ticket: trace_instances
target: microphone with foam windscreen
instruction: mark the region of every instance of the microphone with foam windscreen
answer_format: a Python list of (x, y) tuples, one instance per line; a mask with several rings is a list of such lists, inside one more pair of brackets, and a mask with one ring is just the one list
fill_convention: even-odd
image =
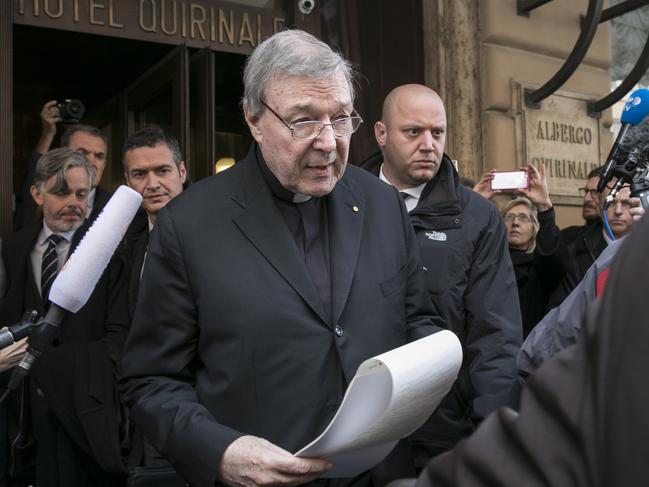
[(55, 279), (49, 292), (50, 307), (45, 317), (41, 319), (29, 339), (29, 344), (26, 354), (14, 370), (5, 393), (0, 401), (12, 390), (16, 388), (28, 374), (35, 361), (52, 342), (58, 333), (59, 326), (66, 312), (75, 313), (85, 305), (123, 237), (129, 225), (141, 204), (142, 196), (127, 186), (120, 186), (108, 202)]
[(649, 89), (637, 89), (629, 97), (626, 102), (620, 118), (621, 127), (603, 168), (597, 188), (597, 191), (601, 193), (606, 187), (612, 178), (614, 168), (617, 163), (619, 153), (625, 137), (630, 127), (637, 125), (649, 114)]

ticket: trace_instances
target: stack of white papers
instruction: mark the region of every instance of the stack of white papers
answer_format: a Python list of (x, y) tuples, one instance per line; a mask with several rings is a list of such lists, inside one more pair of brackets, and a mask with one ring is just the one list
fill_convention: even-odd
[(333, 463), (333, 468), (322, 477), (331, 478), (344, 478), (353, 477), (371, 468), (387, 456), (399, 440), (411, 434), (427, 420), (450, 389), (456, 378), (462, 362), (462, 349), (458, 338), (451, 331), (445, 330), (366, 360), (360, 365), (344, 396), (341, 406), (328, 426), (319, 437), (295, 454), (299, 457), (324, 458)]

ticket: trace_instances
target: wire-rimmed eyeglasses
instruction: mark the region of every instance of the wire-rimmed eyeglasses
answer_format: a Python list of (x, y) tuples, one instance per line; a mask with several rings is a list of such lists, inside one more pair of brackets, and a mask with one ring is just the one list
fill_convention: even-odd
[(507, 222), (512, 222), (515, 220), (517, 220), (522, 223), (528, 223), (532, 221), (532, 217), (528, 215), (523, 213), (518, 214), (508, 213), (504, 216), (504, 220)]
[(319, 136), (325, 126), (331, 126), (335, 137), (342, 137), (354, 133), (363, 121), (361, 117), (356, 115), (338, 118), (330, 123), (325, 123), (320, 121), (312, 120), (302, 121), (291, 124), (287, 123), (284, 119), (264, 102), (262, 100), (261, 104), (265, 107), (283, 123), (291, 132), (293, 138), (297, 140), (313, 139)]

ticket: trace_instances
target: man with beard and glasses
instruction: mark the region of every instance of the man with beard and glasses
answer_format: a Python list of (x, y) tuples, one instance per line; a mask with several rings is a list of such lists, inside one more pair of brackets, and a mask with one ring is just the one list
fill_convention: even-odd
[(588, 269), (607, 246), (601, 217), (600, 200), (600, 194), (597, 190), (602, 168), (601, 166), (593, 169), (588, 175), (584, 186), (578, 190), (583, 197), (582, 216), (585, 221), (583, 225), (570, 226), (561, 230), (561, 236), (563, 241), (568, 247), (570, 253), (573, 257), (573, 270), (571, 275), (564, 277), (563, 281), (551, 298), (550, 303), (554, 305), (559, 305), (584, 276)]
[[(128, 323), (123, 304), (125, 297), (124, 265), (120, 257), (115, 257), (104, 272), (85, 306), (74, 314), (66, 314), (59, 326), (60, 331), (52, 347), (41, 355), (32, 370), (32, 375), (9, 398), (7, 413), (9, 437), (2, 443), (11, 445), (7, 474), (9, 486), (31, 485), (59, 487), (73, 485), (118, 485), (125, 478), (121, 459), (114, 396), (114, 377)], [(88, 194), (92, 187), (94, 169), (82, 154), (69, 148), (62, 148), (46, 152), (37, 162), (31, 194), (35, 202), (42, 210), (42, 220), (8, 236), (2, 244), (2, 260), (7, 272), (7, 291), (0, 303), (0, 323), (10, 325), (19, 321), (26, 311), (35, 310), (43, 317), (51, 304), (48, 295), (56, 275), (88, 229), (86, 219)]]
[(599, 241), (591, 239), (601, 237), (601, 213), (599, 203), (600, 194), (597, 190), (602, 168), (601, 166), (594, 168), (588, 175), (584, 187), (578, 189), (583, 198), (582, 211), (582, 217), (585, 221), (584, 225), (578, 225), (567, 227), (560, 232), (565, 243), (572, 243), (577, 239), (582, 237), (590, 230), (592, 233), (595, 227), (599, 228), (600, 232), (593, 233), (593, 236), (586, 240), (585, 245), (591, 249), (591, 253), (597, 257), (605, 245), (599, 245)]

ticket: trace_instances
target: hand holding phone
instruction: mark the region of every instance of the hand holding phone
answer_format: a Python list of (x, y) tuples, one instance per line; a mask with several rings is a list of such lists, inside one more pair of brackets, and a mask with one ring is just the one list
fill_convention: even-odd
[(549, 189), (546, 176), (545, 166), (541, 164), (538, 168), (532, 164), (528, 164), (524, 169), (527, 173), (528, 177), (528, 186), (517, 191), (522, 195), (529, 199), (537, 208), (539, 212), (547, 211), (552, 205), (549, 193)]
[(528, 171), (520, 170), (518, 171), (511, 171), (495, 172), (492, 180), (491, 181), (491, 186), (492, 190), (507, 190), (526, 189), (528, 186)]

